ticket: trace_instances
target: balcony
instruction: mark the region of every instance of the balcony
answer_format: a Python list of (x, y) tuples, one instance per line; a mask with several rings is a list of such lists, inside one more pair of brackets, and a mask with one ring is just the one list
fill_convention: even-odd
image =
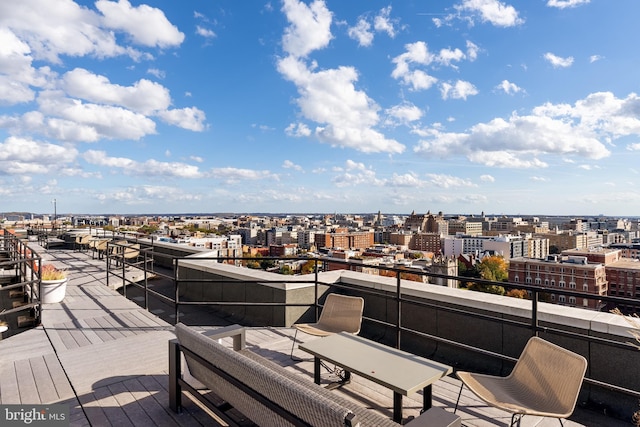
[[(17, 327), (15, 313), (5, 315), (13, 329), (4, 333), (0, 345), (0, 404), (62, 403), (69, 405), (71, 425), (154, 425), (164, 422), (174, 425), (210, 424), (210, 417), (198, 405), (189, 401), (187, 411), (179, 416), (168, 409), (167, 384), (167, 347), (176, 318), (185, 323), (206, 328), (238, 323), (249, 327), (248, 343), (253, 350), (312, 380), (312, 361), (295, 362), (289, 358), (295, 321), (313, 319), (318, 298), (328, 290), (365, 296), (365, 319), (361, 335), (449, 364), (458, 369), (507, 374), (527, 338), (534, 333), (585, 355), (590, 363), (577, 411), (565, 425), (629, 425), (631, 415), (637, 408), (640, 352), (626, 342), (631, 340), (625, 320), (610, 314), (527, 301), (369, 275), (349, 270), (330, 271), (304, 276), (285, 276), (242, 268), (209, 260), (206, 252), (175, 254), (175, 246), (154, 244), (153, 250), (143, 251), (142, 267), (153, 261), (153, 278), (121, 286), (141, 264), (111, 264), (109, 257), (100, 259), (89, 251), (42, 247), (32, 242), (28, 245), (40, 259), (67, 267), (71, 278), (63, 303), (39, 306), (35, 300), (27, 310), (38, 319), (37, 326)], [(465, 389), (458, 412), (466, 426), (507, 425), (510, 414), (485, 407)], [(352, 384), (335, 390), (384, 414), (391, 414), (391, 396), (366, 380), (355, 378)], [(460, 384), (453, 376), (434, 384), (434, 404), (453, 411)], [(417, 416), (422, 396), (405, 399), (405, 416)], [(556, 425), (557, 421), (525, 416), (524, 425)], [(12, 268), (2, 270), (7, 277), (12, 270), (27, 275), (27, 270)], [(3, 286), (2, 297), (6, 306), (8, 296)], [(333, 380), (328, 374), (322, 381)]]

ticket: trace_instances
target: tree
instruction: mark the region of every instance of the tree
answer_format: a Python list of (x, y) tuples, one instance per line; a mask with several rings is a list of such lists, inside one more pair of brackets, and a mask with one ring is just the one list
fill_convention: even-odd
[(316, 261), (312, 260), (308, 260), (302, 265), (301, 270), (301, 274), (310, 274), (315, 272)]
[(280, 270), (280, 274), (287, 275), (293, 275), (294, 273), (291, 267), (290, 266), (285, 264), (285, 265), (282, 266)]
[(487, 256), (489, 257), (484, 257), (477, 267), (481, 277), (486, 280), (501, 282), (503, 281), (507, 281), (508, 277), (508, 263), (503, 257), (497, 256)]
[[(475, 266), (479, 277), (485, 280), (496, 282), (500, 282), (507, 281), (508, 277), (508, 263), (503, 257), (497, 256), (486, 256)], [(501, 295), (505, 295), (506, 292), (504, 287), (502, 286), (491, 284), (484, 284), (475, 282), (468, 285), (468, 289), (483, 292), (491, 293)]]
[(528, 299), (528, 294), (526, 290), (520, 289), (510, 289), (506, 294), (506, 296), (523, 299)]
[(262, 259), (260, 262), (260, 267), (264, 270), (269, 270), (267, 269), (272, 268), (276, 265), (275, 264), (274, 260), (270, 259)]

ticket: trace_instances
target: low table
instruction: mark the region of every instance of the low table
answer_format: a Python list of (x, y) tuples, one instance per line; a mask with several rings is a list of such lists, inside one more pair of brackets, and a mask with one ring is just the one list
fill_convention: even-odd
[(300, 344), (299, 349), (314, 355), (314, 380), (316, 384), (320, 384), (320, 367), (323, 360), (343, 368), (348, 373), (354, 373), (392, 390), (394, 395), (393, 412), (393, 420), (399, 423), (402, 421), (402, 398), (423, 388), (423, 411), (432, 407), (432, 383), (453, 372), (452, 367), (357, 336), (346, 333), (339, 333), (327, 337)]

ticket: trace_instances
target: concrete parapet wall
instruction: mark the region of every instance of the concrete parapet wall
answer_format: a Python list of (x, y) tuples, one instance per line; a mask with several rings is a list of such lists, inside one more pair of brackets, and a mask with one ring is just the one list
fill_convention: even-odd
[[(532, 301), (401, 280), (402, 293), (401, 320), (402, 327), (485, 350), (517, 358), (531, 334)], [(545, 303), (538, 303), (539, 327), (569, 332), (561, 335), (549, 331), (539, 333), (541, 337), (586, 357), (589, 362), (587, 377), (637, 391), (640, 382), (640, 351), (632, 348), (620, 348), (602, 343), (579, 339), (577, 335), (590, 336), (625, 343), (632, 341), (629, 324), (620, 316), (611, 314)], [(287, 276), (196, 259), (205, 253), (180, 262), (179, 274), (181, 299), (197, 301), (241, 302), (251, 303), (268, 302), (313, 304), (315, 294), (313, 276)], [(333, 291), (365, 297), (364, 321), (361, 335), (394, 346), (397, 337), (395, 328), (366, 320), (371, 319), (395, 325), (397, 317), (396, 279), (370, 275), (346, 270), (319, 273), (319, 296)], [(424, 337), (404, 330), (401, 335), (401, 347), (410, 352), (448, 363), (457, 369), (506, 376), (512, 369), (512, 363)], [(308, 307), (256, 306), (225, 306), (219, 308), (236, 322), (250, 326), (265, 325), (290, 327), (293, 323), (314, 321), (316, 311)], [(621, 418), (629, 418), (638, 406), (637, 398), (598, 387), (584, 386), (579, 401), (597, 405)], [(383, 295), (371, 295), (372, 289)]]

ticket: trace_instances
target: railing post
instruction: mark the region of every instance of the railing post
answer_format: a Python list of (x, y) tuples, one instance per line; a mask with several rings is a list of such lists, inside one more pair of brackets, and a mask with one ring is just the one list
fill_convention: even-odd
[(175, 323), (176, 325), (179, 321), (179, 296), (178, 267), (178, 263), (179, 259), (178, 258), (174, 258), (173, 260), (174, 264), (174, 273), (175, 295), (174, 293), (175, 301)]
[(125, 256), (126, 246), (121, 245), (119, 248), (120, 258), (122, 266), (122, 276), (123, 294), (126, 298), (127, 295), (126, 288), (127, 283), (126, 274), (126, 264), (125, 266), (126, 261)]
[(315, 314), (315, 318), (316, 322), (318, 321), (319, 317), (319, 312), (320, 312), (318, 304), (318, 294), (319, 296), (318, 287), (318, 261), (319, 260), (315, 259), (315, 264), (314, 273), (315, 277), (314, 284), (315, 282), (314, 291), (314, 300)]
[(401, 343), (401, 275), (400, 271), (396, 271), (396, 280), (397, 284), (396, 295), (397, 312), (396, 323), (396, 348), (400, 349)]
[(147, 268), (147, 264), (148, 260), (146, 251), (143, 251), (143, 256), (144, 270), (143, 268), (144, 275), (144, 279), (145, 299), (145, 310), (149, 311), (148, 300), (148, 281)]
[(538, 303), (539, 295), (538, 291), (534, 289), (532, 292), (532, 316), (531, 320), (532, 336), (538, 336)]
[(107, 242), (104, 255), (106, 263), (106, 286), (109, 287), (110, 264), (110, 243), (108, 240)]

